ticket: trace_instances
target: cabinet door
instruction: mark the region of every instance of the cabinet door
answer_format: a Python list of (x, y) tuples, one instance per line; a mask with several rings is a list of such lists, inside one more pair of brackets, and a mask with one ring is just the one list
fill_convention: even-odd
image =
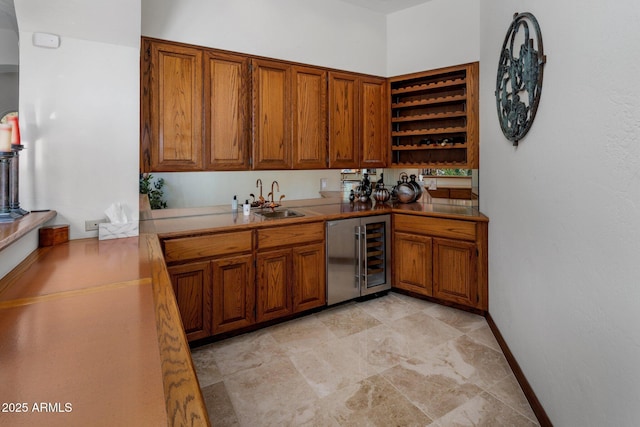
[(474, 307), (478, 306), (476, 270), (476, 247), (475, 243), (447, 239), (433, 238), (434, 281), (433, 288), (433, 297)]
[(350, 74), (330, 72), (329, 77), (329, 168), (359, 168), (359, 106), (358, 77)]
[(394, 253), (393, 261), (394, 267), (393, 272), (394, 278), (393, 283), (394, 287), (412, 291), (425, 296), (432, 296), (432, 238), (430, 237), (396, 232), (394, 235)]
[(213, 312), (212, 333), (216, 334), (233, 330), (254, 324), (255, 287), (252, 255), (241, 255), (212, 261), (213, 281)]
[(293, 312), (299, 312), (325, 305), (326, 301), (325, 262), (324, 245), (320, 243), (293, 248), (293, 268), (294, 272), (293, 277)]
[(183, 265), (168, 267), (168, 270), (185, 332), (188, 340), (190, 341), (204, 338), (210, 335), (211, 315), (211, 268), (209, 262), (198, 262)]
[(318, 169), (326, 167), (327, 147), (326, 109), (327, 102), (326, 97), (326, 71), (309, 67), (292, 66), (293, 102), (293, 169)]
[(252, 62), (252, 72), (253, 84), (252, 89), (253, 119), (253, 169), (291, 169), (291, 149), (290, 92), (290, 66), (282, 63), (255, 59)]
[(208, 170), (249, 170), (249, 146), (250, 142), (249, 131), (250, 120), (249, 97), (249, 58), (245, 56), (225, 54), (207, 51), (205, 55), (204, 87), (205, 121), (205, 150), (206, 160), (205, 165)]
[(292, 267), (292, 253), (291, 249), (286, 249), (259, 253), (257, 254), (257, 281), (256, 304), (256, 321), (260, 322), (285, 316), (292, 313), (292, 307), (291, 288), (290, 284)]
[(390, 147), (389, 120), (390, 122), (389, 114), (390, 108), (387, 96), (387, 84), (385, 79), (377, 78), (361, 78), (361, 143), (360, 148), (361, 152), (360, 167), (365, 168), (387, 167)]
[(152, 171), (178, 171), (199, 170), (203, 169), (202, 106), (202, 51), (198, 49), (162, 43), (152, 43), (151, 48), (151, 92), (150, 96), (151, 108), (150, 116), (152, 132), (150, 146)]

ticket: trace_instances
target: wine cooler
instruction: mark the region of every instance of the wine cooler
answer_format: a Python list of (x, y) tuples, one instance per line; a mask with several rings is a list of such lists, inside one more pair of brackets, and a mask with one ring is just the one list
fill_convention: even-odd
[(329, 305), (390, 289), (391, 285), (390, 265), (390, 215), (379, 215), (369, 217), (340, 220), (327, 222), (327, 275), (327, 301)]

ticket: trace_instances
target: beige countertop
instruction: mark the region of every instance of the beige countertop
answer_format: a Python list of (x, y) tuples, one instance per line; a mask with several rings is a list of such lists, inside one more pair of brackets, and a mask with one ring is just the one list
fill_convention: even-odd
[(210, 425), (199, 385), (193, 367), (188, 346), (157, 236), (142, 234), (138, 237), (108, 240), (83, 239), (38, 249), (0, 281), (0, 401), (9, 405), (0, 415), (0, 424), (13, 426), (126, 425), (139, 426)]

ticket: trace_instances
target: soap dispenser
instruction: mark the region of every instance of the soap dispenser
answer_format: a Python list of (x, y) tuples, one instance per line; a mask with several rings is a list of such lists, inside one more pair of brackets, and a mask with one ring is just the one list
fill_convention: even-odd
[(232, 209), (233, 211), (237, 211), (238, 209), (238, 205), (237, 196), (235, 195), (233, 196), (232, 205)]
[(245, 203), (243, 206), (243, 215), (250, 215), (250, 212), (251, 206), (249, 203), (248, 198), (245, 202)]

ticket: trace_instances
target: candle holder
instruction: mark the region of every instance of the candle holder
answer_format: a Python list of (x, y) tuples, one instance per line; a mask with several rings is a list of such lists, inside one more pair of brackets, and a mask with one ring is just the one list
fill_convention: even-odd
[(12, 222), (21, 217), (22, 215), (11, 211), (10, 202), (10, 177), (11, 161), (16, 154), (15, 152), (12, 151), (8, 152), (0, 152), (0, 223)]
[(20, 208), (19, 195), (19, 152), (23, 150), (25, 146), (18, 144), (12, 144), (12, 150), (15, 155), (11, 158), (10, 165), (10, 188), (9, 201), (11, 213), (23, 216), (30, 212)]

